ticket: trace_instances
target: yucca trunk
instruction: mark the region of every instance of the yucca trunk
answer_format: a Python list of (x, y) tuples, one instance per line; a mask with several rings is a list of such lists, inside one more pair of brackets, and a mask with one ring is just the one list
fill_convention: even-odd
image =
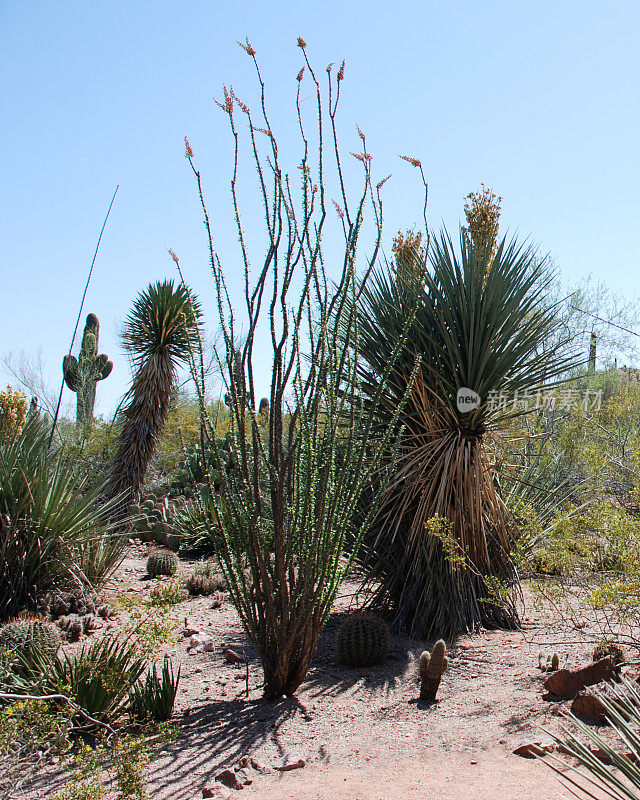
[(124, 422), (119, 438), (118, 450), (114, 458), (109, 485), (110, 497), (126, 491), (129, 501), (137, 496), (144, 482), (146, 473), (156, 448), (159, 436), (167, 420), (175, 374), (172, 358), (168, 354), (160, 353), (151, 355), (136, 374), (131, 391), (131, 400), (122, 413)]

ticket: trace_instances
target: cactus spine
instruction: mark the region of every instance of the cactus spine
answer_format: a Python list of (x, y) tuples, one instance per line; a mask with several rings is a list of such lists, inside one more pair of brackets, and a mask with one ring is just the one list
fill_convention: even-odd
[(65, 381), (68, 387), (77, 394), (77, 401), (76, 424), (81, 425), (86, 424), (92, 420), (96, 394), (96, 382), (105, 379), (112, 372), (113, 364), (105, 354), (98, 354), (99, 322), (95, 314), (90, 313), (87, 317), (78, 359), (72, 355), (65, 356), (63, 362), (63, 372)]
[(419, 668), (421, 681), (420, 700), (427, 701), (435, 700), (440, 683), (442, 675), (446, 670), (448, 666), (448, 658), (446, 654), (446, 643), (441, 639), (436, 642), (431, 653), (425, 651), (420, 655)]

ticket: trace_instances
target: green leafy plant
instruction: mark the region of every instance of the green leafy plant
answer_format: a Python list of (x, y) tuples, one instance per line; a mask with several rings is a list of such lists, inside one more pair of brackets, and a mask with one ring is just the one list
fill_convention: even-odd
[(188, 596), (184, 582), (181, 578), (173, 578), (169, 580), (158, 580), (152, 588), (150, 592), (150, 604), (164, 606), (176, 605), (186, 600)]
[(144, 722), (150, 719), (157, 721), (167, 721), (171, 716), (174, 705), (180, 678), (180, 667), (175, 675), (174, 673), (171, 659), (165, 655), (161, 676), (159, 678), (155, 664), (147, 673), (145, 680), (135, 684), (130, 694), (130, 712), (133, 719), (139, 722)]

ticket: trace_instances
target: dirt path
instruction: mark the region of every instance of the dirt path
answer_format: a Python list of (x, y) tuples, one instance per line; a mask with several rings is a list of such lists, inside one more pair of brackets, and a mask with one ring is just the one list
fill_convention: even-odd
[[(541, 729), (559, 731), (561, 704), (543, 700), (542, 675), (537, 667), (541, 643), (550, 640), (561, 656), (578, 665), (591, 657), (587, 631), (554, 630), (549, 619), (530, 611), (521, 632), (493, 632), (460, 638), (451, 649), (450, 667), (441, 685), (437, 704), (426, 707), (418, 702), (417, 658), (428, 643), (396, 635), (385, 664), (367, 669), (348, 669), (337, 663), (334, 646), (336, 631), (353, 598), (356, 583), (345, 584), (321, 639), (310, 672), (297, 697), (266, 704), (261, 700), (261, 665), (229, 602), (213, 609), (210, 597), (189, 600), (179, 607), (180, 617), (214, 637), (215, 653), (188, 654), (184, 638), (168, 649), (175, 664), (181, 664), (182, 674), (175, 714), (181, 725), (177, 740), (156, 755), (150, 766), (152, 800), (196, 800), (224, 766), (234, 766), (247, 754), (268, 767), (285, 754), (300, 753), (308, 764), (303, 770), (257, 775), (241, 796), (267, 800), (412, 800), (477, 800), (482, 797), (521, 800), (570, 796), (551, 770), (534, 760), (524, 759), (511, 753), (518, 744), (544, 735)], [(135, 549), (121, 570), (112, 592), (135, 590), (133, 596), (149, 591), (149, 582), (144, 579), (144, 548)], [(222, 653), (226, 646), (246, 653), (249, 659), (249, 694), (247, 698), (245, 666), (226, 662)], [(52, 774), (40, 780), (29, 797), (50, 799), (60, 777)]]

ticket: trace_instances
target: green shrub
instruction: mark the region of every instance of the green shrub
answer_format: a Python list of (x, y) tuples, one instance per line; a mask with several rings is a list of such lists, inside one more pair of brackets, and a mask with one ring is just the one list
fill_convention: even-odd
[(155, 663), (152, 669), (148, 671), (145, 680), (135, 684), (130, 694), (130, 712), (133, 719), (139, 722), (144, 722), (150, 719), (157, 721), (167, 721), (172, 714), (180, 678), (180, 667), (175, 675), (170, 658), (165, 655), (161, 676), (158, 677)]
[(186, 600), (188, 596), (183, 580), (180, 578), (176, 577), (168, 580), (158, 580), (151, 589), (149, 601), (151, 605), (163, 606), (170, 605), (176, 605)]
[(226, 581), (224, 575), (217, 562), (210, 560), (196, 564), (194, 572), (186, 580), (186, 587), (191, 595), (210, 595), (226, 589)]

